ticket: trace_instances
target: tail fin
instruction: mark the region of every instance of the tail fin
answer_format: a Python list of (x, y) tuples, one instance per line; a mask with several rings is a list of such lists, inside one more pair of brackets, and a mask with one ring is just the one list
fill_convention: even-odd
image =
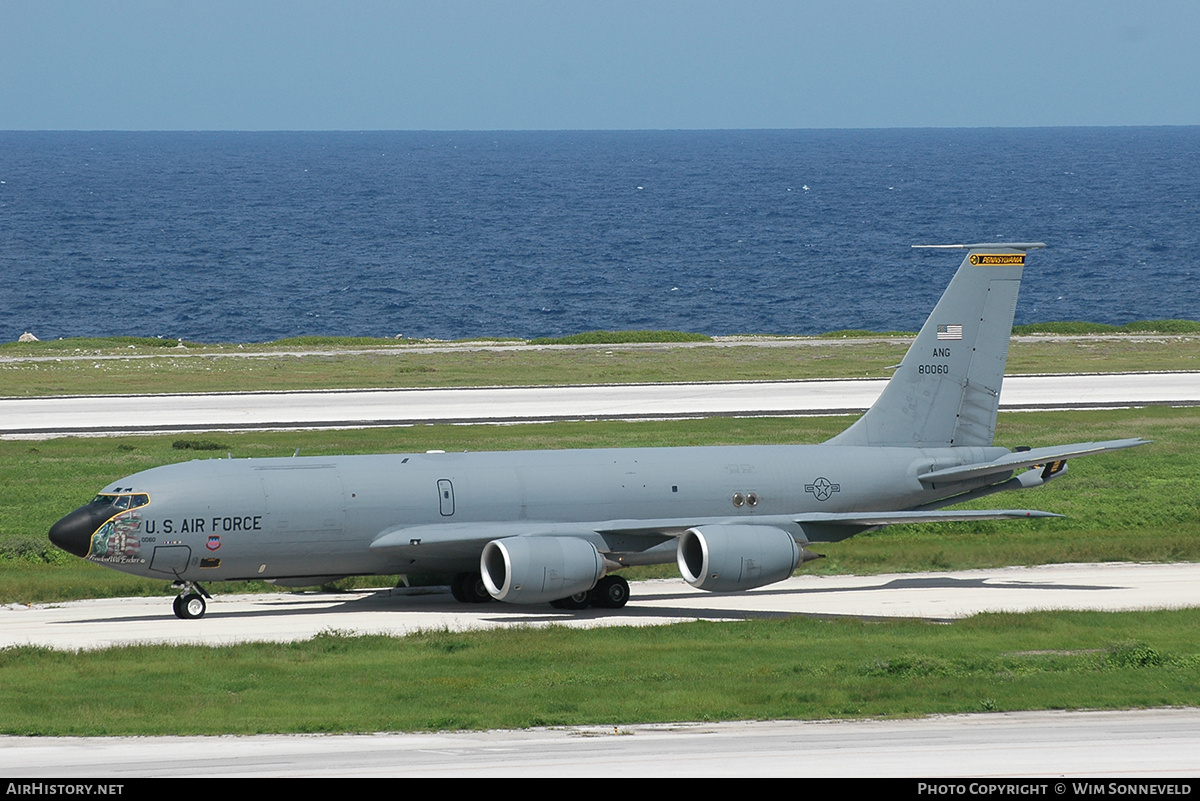
[(856, 423), (827, 442), (842, 445), (922, 447), (991, 446), (995, 429), (999, 397), (1026, 250), (1046, 247), (1041, 242), (990, 244), (917, 246), (968, 250), (964, 260), (879, 399)]

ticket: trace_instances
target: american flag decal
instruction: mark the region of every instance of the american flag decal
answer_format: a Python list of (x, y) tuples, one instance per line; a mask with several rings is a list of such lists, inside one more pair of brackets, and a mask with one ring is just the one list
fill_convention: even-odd
[(937, 325), (937, 340), (962, 340), (963, 332), (963, 326), (960, 324), (950, 324), (948, 325)]

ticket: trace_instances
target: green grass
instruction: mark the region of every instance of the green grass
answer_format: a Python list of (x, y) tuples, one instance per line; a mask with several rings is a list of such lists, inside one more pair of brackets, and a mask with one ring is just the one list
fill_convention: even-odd
[(896, 331), (879, 332), (861, 329), (840, 329), (818, 335), (823, 339), (832, 339), (879, 338), (893, 337), (910, 338), (916, 337), (916, 332)]
[(0, 650), (0, 734), (81, 736), (368, 732), (629, 724), (674, 721), (888, 717), (1036, 709), (1110, 709), (1191, 705), (1200, 694), (1200, 649), (1193, 634), (1200, 624), (1200, 609), (1149, 613), (1082, 613), (984, 614), (944, 626), (909, 620), (878, 622), (795, 618), (722, 624), (700, 622), (659, 627), (575, 629), (552, 627), (473, 632), (430, 631), (401, 638), (325, 633), (305, 642), (224, 647), (140, 646), (73, 654), (26, 646)]
[(159, 350), (171, 348), (205, 348), (204, 344), (193, 341), (167, 338), (121, 336), (110, 337), (77, 337), (31, 342), (8, 342), (0, 343), (0, 354), (12, 356), (25, 356), (49, 354), (72, 354), (80, 350), (110, 352), (118, 352), (122, 350)]
[[(110, 353), (126, 349), (157, 349), (182, 347), (189, 350), (200, 351), (240, 348), (256, 351), (296, 348), (393, 348), (399, 345), (418, 345), (433, 344), (440, 341), (414, 339), (401, 336), (389, 337), (303, 335), (259, 343), (207, 343), (169, 338), (120, 336), (100, 337), (73, 337), (25, 343), (13, 341), (0, 343), (0, 354), (17, 356), (51, 353), (72, 353), (80, 350)], [(1013, 326), (1013, 335), (1049, 334), (1074, 335), (1160, 333), (1165, 334), (1200, 334), (1200, 320), (1166, 319), (1135, 321), (1120, 326), (1080, 321), (1051, 321)], [(712, 341), (712, 337), (701, 333), (664, 330), (626, 330), (622, 331), (591, 331), (556, 337), (544, 337), (527, 340), (516, 337), (484, 337), (456, 341), (457, 343), (476, 342), (547, 344), (603, 344), (697, 342)], [(816, 335), (821, 338), (874, 337), (912, 337), (917, 332), (840, 329)]]
[(545, 337), (529, 340), (530, 345), (578, 345), (601, 344), (653, 343), (694, 342), (711, 342), (712, 338), (703, 334), (672, 331), (650, 330), (634, 330), (632, 331), (593, 331), (559, 337)]
[(1124, 334), (1142, 334), (1146, 333), (1167, 334), (1200, 334), (1200, 321), (1172, 319), (1148, 321), (1135, 321), (1120, 326), (1080, 321), (1047, 322), (1013, 326), (1014, 335), (1050, 334), (1067, 335)]

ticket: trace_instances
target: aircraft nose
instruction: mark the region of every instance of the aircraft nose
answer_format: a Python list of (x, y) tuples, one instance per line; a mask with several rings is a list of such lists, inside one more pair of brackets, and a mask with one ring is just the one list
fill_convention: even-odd
[(85, 558), (89, 553), (92, 536), (100, 523), (89, 506), (83, 506), (71, 512), (55, 523), (49, 530), (49, 539), (53, 544), (74, 555)]

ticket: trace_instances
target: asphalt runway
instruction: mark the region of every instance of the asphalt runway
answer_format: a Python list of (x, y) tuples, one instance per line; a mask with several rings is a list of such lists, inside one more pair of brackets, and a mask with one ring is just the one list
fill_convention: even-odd
[[(58, 436), (199, 431), (389, 426), (434, 423), (508, 423), (576, 419), (664, 419), (709, 416), (855, 414), (871, 406), (882, 390), (885, 380), (824, 380), (820, 381), (737, 382), (535, 387), (179, 394), (160, 395), (77, 396), (0, 399), (0, 437), (41, 438)], [(1200, 405), (1200, 372), (1006, 376), (1000, 404), (1002, 410), (1113, 408), (1143, 405)]]

